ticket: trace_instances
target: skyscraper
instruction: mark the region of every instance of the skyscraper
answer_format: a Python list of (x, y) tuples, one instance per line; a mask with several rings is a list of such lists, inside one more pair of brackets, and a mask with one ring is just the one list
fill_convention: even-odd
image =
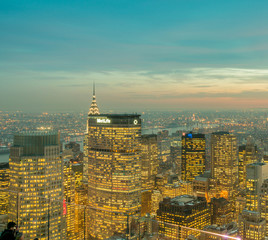
[(149, 135), (142, 135), (141, 142), (141, 164), (142, 172), (141, 170), (142, 185), (142, 189), (145, 190), (153, 190), (155, 186), (155, 180), (157, 173), (159, 164), (158, 157), (157, 139), (157, 135), (153, 134)]
[[(83, 179), (84, 183), (88, 183), (88, 148), (88, 123), (86, 126), (86, 129), (84, 141), (84, 153), (83, 170)], [(88, 116), (100, 115), (100, 112), (98, 108), (96, 100), (95, 87), (95, 82), (93, 85), (93, 97), (91, 105), (89, 109)]]
[(189, 133), (183, 136), (182, 137), (182, 150), (181, 155), (182, 153), (181, 162), (181, 179), (184, 181), (193, 181), (195, 177), (201, 174), (205, 171), (205, 152), (206, 146), (205, 135), (203, 134), (195, 134)]
[(67, 239), (75, 239), (75, 220), (74, 222), (75, 216), (75, 209), (74, 205), (75, 201), (75, 174), (72, 169), (72, 164), (69, 159), (64, 159), (63, 173), (64, 187), (64, 198), (66, 205), (66, 231), (66, 235)]
[(174, 171), (174, 172), (178, 174), (179, 178), (181, 178), (181, 146), (177, 146), (171, 145), (170, 148), (170, 160), (172, 164)]
[(266, 237), (268, 237), (268, 179), (265, 179), (261, 187), (260, 192), (260, 209), (261, 217), (265, 219), (266, 221)]
[(64, 195), (63, 190), (63, 162), (60, 156), (60, 140), (58, 132), (42, 131), (34, 132), (23, 132), (14, 136), (14, 145), (11, 149), (10, 154), (10, 202), (8, 214), (10, 220), (17, 222), (26, 239), (33, 239), (37, 237), (42, 240), (49, 239), (65, 239), (64, 233), (65, 227), (63, 223), (63, 199)]
[(9, 195), (8, 191), (9, 185), (9, 164), (7, 163), (0, 163), (0, 215), (3, 214), (7, 214), (8, 205), (9, 201)]
[(246, 166), (257, 161), (257, 147), (253, 144), (249, 142), (245, 145), (239, 146), (239, 163), (238, 167), (239, 175), (239, 186), (243, 189), (245, 189), (246, 185)]
[(226, 132), (217, 132), (212, 134), (211, 139), (211, 165), (212, 179), (215, 183), (216, 191), (220, 196), (233, 201), (236, 194), (238, 183), (238, 168), (237, 145), (237, 140), (235, 136)]
[(259, 206), (260, 202), (260, 199), (261, 187), (264, 181), (264, 180), (268, 178), (268, 164), (264, 163), (257, 162), (250, 164), (249, 163), (246, 167), (246, 209), (252, 211), (258, 211), (260, 210)]
[(87, 138), (86, 154), (88, 162), (88, 204), (91, 209), (89, 213), (89, 233), (93, 238), (100, 239), (105, 239), (112, 236), (116, 233), (126, 233), (127, 227), (132, 217), (140, 215), (141, 207), (141, 161), (140, 157), (141, 145), (141, 124), (140, 115), (133, 114), (131, 115), (101, 114), (103, 115), (89, 115), (87, 126), (88, 131)]
[(93, 83), (93, 97), (91, 105), (89, 110), (88, 115), (98, 115), (100, 114), (97, 104), (96, 100), (95, 87), (95, 83)]

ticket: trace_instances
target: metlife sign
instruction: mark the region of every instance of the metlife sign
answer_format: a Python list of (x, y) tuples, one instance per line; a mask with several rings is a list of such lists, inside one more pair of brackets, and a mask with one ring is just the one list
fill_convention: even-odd
[(106, 118), (100, 119), (102, 118), (97, 118), (97, 123), (103, 123), (107, 124), (111, 123), (111, 120)]

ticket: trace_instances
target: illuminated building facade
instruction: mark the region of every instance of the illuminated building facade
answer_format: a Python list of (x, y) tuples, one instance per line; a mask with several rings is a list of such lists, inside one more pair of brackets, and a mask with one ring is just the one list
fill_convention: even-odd
[(160, 203), (163, 199), (163, 197), (160, 191), (158, 190), (153, 190), (152, 195), (151, 212), (154, 217), (157, 213), (158, 208), (159, 210), (159, 201)]
[(247, 144), (242, 146), (239, 146), (239, 160), (238, 164), (239, 178), (239, 186), (243, 189), (245, 189), (246, 185), (246, 167), (247, 165), (252, 163), (257, 162), (257, 147), (254, 145), (250, 143)]
[(148, 212), (150, 215), (152, 207), (152, 205), (151, 207), (152, 203), (152, 190), (143, 190), (141, 194), (141, 216), (145, 216)]
[(265, 240), (266, 224), (266, 219), (262, 218), (259, 212), (244, 210), (239, 218), (239, 234), (242, 240)]
[(4, 214), (8, 214), (7, 213), (9, 201), (9, 196), (8, 192), (9, 186), (9, 163), (0, 163), (0, 215)]
[(73, 171), (72, 170), (72, 164), (69, 159), (64, 159), (63, 175), (64, 177), (64, 196), (66, 207), (66, 216), (65, 214), (66, 220), (66, 235), (68, 239), (75, 239), (75, 221), (74, 223), (75, 215), (75, 205), (74, 207), (75, 199), (75, 175)]
[(10, 169), (10, 201), (8, 213), (9, 219), (18, 223), (20, 230), (24, 233), (25, 239), (33, 239), (37, 237), (41, 240), (52, 239), (65, 239), (65, 227), (63, 213), (63, 202), (64, 198), (63, 185), (63, 161), (60, 155), (60, 138), (59, 133), (47, 131), (37, 131), (35, 132), (25, 132), (14, 135), (14, 147), (11, 146), (9, 163)]
[(158, 156), (157, 139), (157, 135), (153, 134), (149, 134), (151, 135), (142, 135), (141, 140), (141, 169), (142, 189), (145, 190), (153, 190), (155, 186), (155, 181), (159, 165)]
[(212, 134), (211, 139), (211, 164), (212, 182), (216, 188), (215, 192), (218, 192), (220, 196), (225, 198), (230, 201), (234, 201), (237, 192), (238, 180), (238, 167), (237, 144), (237, 140), (235, 136), (226, 132), (217, 132)]
[(193, 181), (195, 177), (201, 174), (205, 171), (205, 158), (206, 144), (205, 135), (203, 134), (197, 134), (189, 133), (182, 136), (182, 140), (181, 161), (181, 177), (182, 181)]
[(86, 229), (86, 216), (87, 210), (86, 212), (87, 198), (87, 194), (88, 190), (87, 185), (85, 185), (81, 184), (75, 188), (75, 217), (74, 221), (75, 227), (75, 235), (79, 240), (82, 239), (88, 239), (88, 237)]
[(168, 175), (164, 174), (160, 173), (162, 174), (157, 174), (156, 179), (156, 188), (161, 191), (161, 190), (164, 186), (164, 185), (168, 183)]
[(181, 178), (181, 146), (170, 146), (170, 154), (171, 162), (174, 167), (175, 172), (178, 174), (179, 178)]
[(211, 223), (220, 226), (226, 225), (232, 222), (233, 220), (233, 209), (231, 204), (224, 198), (212, 198), (211, 201)]
[(76, 164), (72, 164), (72, 171), (74, 172), (75, 178), (75, 186), (77, 187), (81, 185), (82, 185), (83, 171), (83, 165), (79, 163), (74, 163)]
[(146, 135), (142, 135), (141, 138), (141, 174), (142, 188), (143, 190), (141, 196), (141, 207), (142, 205), (141, 212), (141, 216), (143, 216), (147, 213), (151, 213), (151, 203), (152, 191), (155, 187), (155, 185), (156, 177), (159, 165), (158, 156), (158, 150), (157, 135), (153, 134), (150, 134)]
[(193, 195), (197, 197), (205, 197), (208, 203), (209, 202), (211, 198), (209, 188), (210, 184), (211, 172), (209, 171), (205, 171), (203, 174), (196, 176), (192, 183), (193, 187)]
[[(166, 198), (161, 202), (159, 204), (159, 208), (157, 212), (157, 218), (159, 222), (159, 235), (164, 238), (171, 239), (186, 239), (185, 232), (180, 232), (180, 226), (190, 227), (196, 229), (202, 230), (205, 226), (210, 225), (210, 211), (207, 202), (205, 198), (197, 198), (193, 196), (187, 195), (183, 195), (173, 198)], [(191, 233), (187, 231), (187, 235), (193, 234), (194, 236), (197, 232), (196, 231)]]
[(259, 211), (259, 204), (261, 188), (262, 185), (264, 180), (268, 178), (268, 164), (257, 162), (253, 163), (246, 166), (246, 209), (252, 211)]
[(91, 209), (89, 213), (89, 233), (93, 238), (100, 239), (105, 239), (114, 235), (114, 233), (122, 233), (126, 232), (129, 216), (139, 216), (141, 211), (141, 161), (140, 157), (141, 147), (141, 124), (140, 115), (133, 114), (127, 115), (107, 114), (109, 115), (89, 115), (88, 119), (87, 150), (85, 154), (88, 160), (88, 204)]
[(168, 197), (173, 198), (180, 195), (192, 195), (193, 191), (192, 183), (190, 182), (185, 182), (177, 181), (179, 182), (175, 182), (172, 184), (167, 184), (162, 187), (161, 190), (163, 197)]
[(246, 197), (244, 192), (243, 192), (239, 194), (236, 199), (235, 206), (235, 218), (234, 218), (237, 223), (239, 219), (239, 216), (243, 213), (241, 212), (245, 209), (246, 205)]
[(268, 237), (268, 179), (265, 179), (261, 187), (260, 194), (260, 209), (261, 217), (265, 219), (266, 221), (266, 237)]

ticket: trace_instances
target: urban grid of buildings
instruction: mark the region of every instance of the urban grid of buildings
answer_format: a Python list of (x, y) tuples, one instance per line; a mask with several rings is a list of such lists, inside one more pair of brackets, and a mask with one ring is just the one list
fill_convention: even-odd
[[(239, 124), (221, 117), (213, 121), (204, 116), (193, 114), (184, 118), (167, 117), (170, 127), (177, 127), (179, 122), (184, 124), (184, 129), (175, 131), (170, 135), (168, 131), (163, 129), (155, 133), (142, 133), (144, 124), (150, 131), (153, 124), (157, 125), (157, 120), (137, 114), (125, 114), (101, 113), (97, 105), (94, 85), (92, 103), (86, 118), (80, 115), (86, 123), (85, 132), (80, 129), (76, 132), (72, 132), (66, 127), (37, 126), (37, 116), (34, 123), (17, 129), (9, 127), (17, 125), (18, 112), (11, 121), (5, 113), (1, 113), (4, 119), (1, 123), (1, 152), (9, 151), (9, 162), (0, 163), (0, 228), (4, 229), (8, 221), (14, 221), (23, 233), (25, 239), (66, 239), (71, 240), (90, 239), (94, 240), (107, 239), (190, 239), (197, 240), (219, 239), (268, 240), (268, 139), (267, 134), (268, 118), (262, 117), (261, 121), (241, 120)], [(75, 120), (73, 124), (81, 129), (79, 121)], [(79, 142), (83, 139), (83, 150), (81, 151)], [(7, 133), (11, 128), (13, 132), (12, 137)], [(47, 114), (42, 114), (42, 118), (47, 118)], [(72, 121), (71, 115), (65, 115)], [(69, 142), (63, 146), (62, 141)], [(248, 128), (249, 132), (242, 131)], [(34, 125), (35, 130), (29, 126)]]

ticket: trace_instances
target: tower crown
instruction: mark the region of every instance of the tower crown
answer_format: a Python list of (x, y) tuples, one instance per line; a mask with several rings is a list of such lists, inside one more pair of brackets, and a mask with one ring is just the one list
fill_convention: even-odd
[(89, 109), (88, 115), (100, 115), (100, 113), (96, 102), (95, 87), (95, 83), (93, 83), (93, 97), (91, 105)]

